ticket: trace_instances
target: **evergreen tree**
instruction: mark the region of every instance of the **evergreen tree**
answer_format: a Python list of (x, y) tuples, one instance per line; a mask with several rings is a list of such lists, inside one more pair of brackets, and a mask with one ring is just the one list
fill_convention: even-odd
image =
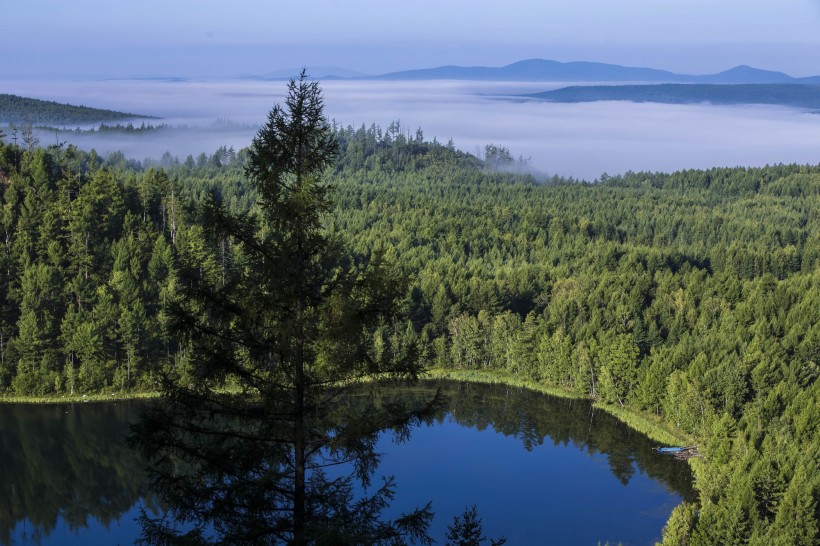
[(637, 380), (637, 371), (639, 350), (631, 334), (620, 334), (613, 340), (602, 347), (600, 353), (601, 365), (600, 384), (599, 389), (605, 400), (623, 406), (628, 396), (630, 396)]
[[(362, 377), (416, 378), (421, 369), (412, 347), (399, 359), (390, 346), (374, 352), (372, 340), (375, 332), (396, 326), (397, 302), (407, 289), (377, 254), (364, 261), (355, 259), (325, 233), (322, 222), (330, 207), (330, 187), (322, 175), (333, 162), (338, 146), (324, 117), (319, 84), (308, 81), (303, 73), (299, 80), (290, 82), (284, 106), (276, 105), (253, 142), (247, 173), (260, 198), (254, 215), (231, 215), (215, 196), (202, 209), (204, 233), (196, 239), (200, 251), (181, 273), (182, 294), (176, 301), (176, 329), (189, 365), (188, 376), (164, 379), (162, 407), (145, 415), (132, 438), (152, 463), (152, 479), (171, 507), (174, 519), (191, 523), (194, 529), (182, 534), (164, 521), (143, 516), (145, 542), (236, 543), (393, 543), (404, 538), (425, 542), (430, 506), (393, 521), (380, 522), (379, 513), (393, 495), (390, 480), (371, 497), (354, 502), (350, 477), (329, 479), (323, 469), (346, 461), (354, 466), (357, 478), (368, 484), (376, 459), (372, 449), (376, 433), (388, 426), (402, 431), (413, 415), (390, 403), (352, 408), (340, 393)], [(227, 238), (236, 249), (234, 264), (225, 278), (202, 267), (203, 258), (216, 252), (219, 242)], [(226, 384), (240, 394), (224, 394)], [(181, 473), (179, 463), (190, 471)]]

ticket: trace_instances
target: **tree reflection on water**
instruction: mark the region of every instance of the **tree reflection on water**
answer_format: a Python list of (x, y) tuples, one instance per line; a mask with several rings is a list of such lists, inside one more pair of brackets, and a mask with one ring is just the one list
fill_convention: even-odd
[(52, 534), (60, 521), (71, 531), (84, 530), (93, 518), (106, 525), (120, 519), (141, 497), (148, 508), (155, 506), (144, 479), (143, 462), (136, 453), (124, 446), (125, 423), (134, 416), (135, 404), (119, 402), (102, 404), (16, 405), (0, 405), (0, 524), (0, 544), (13, 544), (12, 534), (19, 525), (30, 528), (29, 534), (35, 542)]
[[(391, 431), (400, 441), (408, 438), (413, 427), (432, 420), (441, 401), (434, 391), (423, 402), (413, 404), (399, 392), (359, 390), (353, 395), (340, 396), (330, 392), (299, 427), (282, 426), (280, 403), (230, 395), (214, 396), (206, 400), (173, 399), (148, 411), (135, 429), (136, 444), (151, 463), (149, 476), (167, 507), (164, 517), (154, 518), (144, 512), (141, 518), (144, 544), (267, 544), (290, 543), (319, 544), (427, 543), (426, 529), (433, 514), (429, 504), (399, 518), (385, 520), (380, 516), (394, 495), (393, 479), (387, 478), (371, 495), (361, 496), (362, 486), (369, 486), (381, 458), (374, 448), (377, 439), (383, 431)], [(307, 448), (301, 465), (294, 451), (299, 435)], [(297, 507), (297, 481), (305, 480), (304, 506)], [(297, 537), (295, 513), (304, 518)], [(336, 468), (344, 465), (350, 472), (340, 476)]]

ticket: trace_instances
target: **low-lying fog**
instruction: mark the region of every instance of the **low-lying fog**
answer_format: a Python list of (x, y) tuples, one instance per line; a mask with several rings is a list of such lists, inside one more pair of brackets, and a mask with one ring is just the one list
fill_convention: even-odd
[[(542, 91), (564, 85), (426, 81), (422, 82), (323, 81), (327, 116), (344, 125), (380, 124), (383, 128), (396, 119), (412, 134), (420, 126), (427, 138), (437, 137), (442, 143), (452, 139), (458, 148), (474, 153), (489, 143), (507, 147), (514, 156), (531, 156), (533, 167), (547, 173), (593, 180), (605, 172), (611, 175), (629, 170), (671, 170), (720, 166), (753, 166), (778, 163), (814, 163), (820, 162), (820, 115), (785, 107), (639, 104), (623, 102), (565, 104), (501, 99), (498, 95)], [(258, 125), (264, 122), (271, 107), (284, 96), (286, 82), (232, 81), (197, 82), (133, 81), (115, 80), (88, 82), (3, 82), (0, 92), (161, 117), (146, 123), (188, 126), (196, 131), (109, 136), (40, 135), (44, 144), (51, 144), (57, 138), (105, 153), (121, 149), (129, 159), (159, 158), (166, 150), (183, 160), (189, 154), (210, 153), (220, 146), (247, 147)], [(216, 124), (217, 119), (232, 122)]]

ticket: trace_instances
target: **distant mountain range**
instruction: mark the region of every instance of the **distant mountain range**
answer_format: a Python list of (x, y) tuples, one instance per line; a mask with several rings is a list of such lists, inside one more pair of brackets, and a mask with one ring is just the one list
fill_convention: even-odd
[[(394, 72), (378, 75), (365, 75), (334, 67), (309, 67), (308, 71), (312, 76), (322, 79), (391, 80), (399, 81), (416, 80), (464, 80), (532, 82), (600, 82), (685, 83), (714, 84), (805, 84), (820, 85), (820, 76), (797, 78), (781, 72), (763, 70), (743, 65), (716, 74), (702, 75), (679, 74), (670, 71), (641, 67), (631, 67), (595, 62), (562, 62), (540, 59), (529, 59), (498, 67), (475, 66), (469, 67), (452, 65)], [(254, 79), (286, 79), (298, 74), (298, 70), (285, 70), (258, 76), (245, 76)]]
[(679, 74), (664, 70), (639, 67), (629, 67), (611, 64), (591, 62), (562, 62), (539, 59), (530, 59), (521, 61), (500, 67), (471, 67), (451, 66), (395, 72), (376, 76), (369, 76), (360, 79), (393, 80), (438, 80), (442, 79), (494, 81), (560, 82), (648, 82), (719, 84), (785, 84), (790, 83), (820, 85), (820, 76), (796, 78), (781, 72), (762, 70), (747, 66), (739, 66), (716, 74), (706, 75), (695, 75)]
[(708, 103), (721, 105), (750, 104), (777, 105), (820, 110), (820, 86), (812, 85), (785, 84), (650, 84), (644, 85), (573, 86), (545, 92), (522, 95), (519, 97), (545, 100), (553, 102), (568, 103), (610, 101), (649, 102), (668, 104), (683, 104)]

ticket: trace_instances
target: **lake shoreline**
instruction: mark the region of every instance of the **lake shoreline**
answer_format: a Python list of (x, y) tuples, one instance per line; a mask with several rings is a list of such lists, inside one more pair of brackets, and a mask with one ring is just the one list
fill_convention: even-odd
[(148, 392), (130, 392), (108, 393), (99, 393), (79, 395), (73, 395), (67, 394), (48, 396), (27, 396), (9, 395), (11, 396), (0, 395), (0, 404), (18, 404), (23, 405), (28, 404), (41, 405), (71, 403), (94, 402), (111, 402), (158, 398), (161, 394), (157, 391), (150, 391)]
[[(362, 384), (352, 389), (353, 399), (360, 395), (365, 406), (403, 400), (413, 407), (426, 402), (440, 388), (443, 395), (434, 412), (410, 426), (401, 438), (390, 429), (379, 434), (374, 447), (384, 465), (372, 470), (373, 483), (394, 475), (398, 493), (382, 515), (386, 522), (426, 502), (434, 502), (435, 517), (428, 533), (437, 539), (445, 534), (452, 517), (471, 504), (478, 505), (488, 536), (508, 536), (511, 543), (538, 543), (545, 535), (562, 544), (626, 543), (645, 544), (658, 539), (672, 506), (695, 495), (688, 466), (654, 453), (654, 442), (583, 400), (546, 396), (535, 390), (496, 384), (427, 378), (416, 383), (396, 382)], [(127, 545), (140, 537), (143, 531), (135, 520), (141, 507), (157, 506), (156, 492), (145, 485), (142, 472), (146, 464), (135, 451), (121, 441), (151, 401), (134, 400), (118, 403), (8, 404), (0, 406), (4, 432), (5, 490), (14, 510), (7, 526), (16, 544), (36, 530), (43, 538), (43, 545), (103, 543)], [(355, 402), (343, 408), (354, 411), (361, 406)], [(348, 467), (340, 467), (339, 476), (347, 475)], [(85, 517), (99, 512), (102, 518)]]
[(643, 434), (656, 441), (669, 445), (690, 445), (694, 443), (694, 438), (678, 430), (658, 417), (635, 411), (628, 408), (604, 403), (578, 394), (568, 389), (544, 384), (530, 380), (518, 378), (504, 372), (494, 371), (435, 368), (427, 371), (426, 377), (433, 379), (449, 379), (458, 381), (507, 385), (510, 386), (524, 388), (551, 396), (571, 399), (586, 400), (592, 400), (594, 407), (610, 414), (631, 428)]
[[(448, 379), (457, 381), (490, 384), (502, 384), (526, 389), (555, 397), (593, 401), (594, 407), (610, 414), (631, 428), (646, 435), (652, 439), (667, 445), (690, 445), (695, 442), (692, 437), (676, 429), (659, 417), (650, 415), (627, 408), (604, 403), (578, 394), (568, 389), (549, 385), (526, 379), (519, 378), (505, 372), (494, 370), (471, 370), (463, 369), (431, 368), (419, 379)], [(0, 396), (0, 404), (50, 404), (96, 402), (110, 402), (143, 399), (155, 399), (161, 395), (158, 391), (140, 392), (101, 393), (78, 395), (32, 396)]]

